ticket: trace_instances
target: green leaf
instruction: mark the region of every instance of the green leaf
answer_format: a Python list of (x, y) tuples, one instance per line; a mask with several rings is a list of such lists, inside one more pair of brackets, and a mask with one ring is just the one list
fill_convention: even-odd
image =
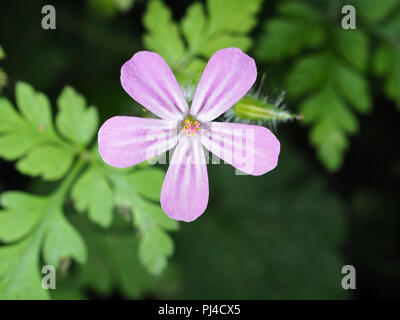
[(43, 132), (53, 131), (51, 111), (50, 103), (45, 95), (39, 92), (35, 92), (32, 86), (26, 83), (22, 82), (18, 82), (16, 85), (16, 99), (18, 107), (25, 119), (29, 121), (38, 131)]
[[(264, 33), (266, 36), (261, 39), (256, 49), (256, 56), (262, 60), (275, 60), (291, 56), (293, 56), (306, 49), (318, 47), (323, 42), (324, 34), (320, 27), (312, 23), (301, 21), (294, 21), (287, 19), (275, 18), (277, 19), (271, 19), (264, 27)], [(290, 43), (287, 39), (291, 39)]]
[(392, 60), (393, 62), (393, 67), (391, 71), (387, 76), (385, 80), (384, 87), (386, 93), (388, 97), (392, 98), (397, 104), (398, 109), (400, 110), (400, 92), (399, 88), (400, 78), (400, 57), (397, 52), (397, 57)]
[(374, 71), (377, 75), (382, 76), (390, 72), (393, 59), (392, 52), (390, 46), (383, 44), (381, 44), (377, 49), (375, 53), (373, 63)]
[(323, 54), (314, 54), (303, 57), (296, 62), (288, 79), (288, 86), (290, 94), (296, 97), (300, 96), (311, 91), (319, 86), (326, 80), (327, 74), (326, 66), (328, 65), (329, 61), (329, 55)]
[[(304, 102), (302, 103), (301, 108), (302, 115), (304, 116), (304, 123), (310, 124), (311, 123), (318, 120), (322, 115), (323, 117), (324, 109), (320, 106), (325, 104), (326, 93), (325, 95), (323, 90), (322, 92), (309, 98)], [(325, 92), (331, 93), (330, 89), (329, 91)], [(330, 96), (327, 97), (330, 98)]]
[[(146, 269), (139, 260), (138, 253), (138, 248), (139, 242), (137, 238), (133, 233), (125, 232), (126, 222), (117, 216), (109, 232), (102, 230), (101, 231), (88, 221), (84, 215), (75, 215), (71, 218), (74, 224), (82, 234), (89, 250), (88, 260), (86, 264), (81, 267), (78, 277), (77, 285), (80, 292), (86, 293), (87, 289), (95, 290), (98, 295), (106, 297), (110, 295), (113, 291), (118, 289), (121, 294), (128, 298), (139, 298), (148, 293), (149, 289), (153, 288), (156, 283), (159, 283), (160, 279), (156, 279), (150, 275)], [(65, 282), (65, 288), (72, 283), (68, 277)], [(57, 291), (62, 289), (62, 283), (57, 287)]]
[(382, 0), (378, 1), (374, 0), (358, 0), (353, 3), (354, 7), (355, 6), (357, 14), (368, 22), (371, 23), (375, 23), (381, 20), (393, 11), (400, 4), (398, 0)]
[(134, 171), (130, 174), (129, 179), (134, 185), (137, 192), (142, 195), (150, 199), (150, 200), (159, 201), (160, 199), (161, 189), (165, 174), (165, 172), (159, 169), (153, 168), (147, 168), (149, 169), (137, 170)]
[(88, 211), (90, 220), (98, 224), (103, 227), (107, 227), (111, 224), (113, 216), (113, 197), (111, 188), (108, 181), (101, 171), (93, 167), (91, 167), (84, 172), (75, 184), (72, 190), (72, 197), (75, 203), (75, 205), (78, 211)]
[(183, 55), (184, 49), (184, 45), (179, 33), (177, 24), (173, 22), (171, 10), (161, 1), (157, 0), (151, 0), (148, 5), (147, 10), (143, 18), (143, 22), (148, 32), (144, 36), (144, 44), (149, 49), (158, 52), (167, 62), (167, 63), (172, 65), (177, 64)]
[[(179, 25), (173, 21), (171, 12), (161, 0), (151, 0), (144, 17), (144, 22), (147, 32), (144, 36), (144, 42), (146, 47), (161, 54), (173, 70), (180, 81), (186, 82), (197, 81), (207, 59), (218, 50), (227, 47), (238, 47), (245, 51), (251, 47), (253, 41), (246, 35), (258, 22), (255, 16), (261, 7), (262, 0), (249, 0), (244, 2), (240, 0), (207, 0), (207, 11), (201, 2), (196, 2), (190, 5)], [(180, 34), (180, 30), (186, 41), (186, 46)]]
[(81, 236), (71, 225), (65, 218), (63, 215), (59, 215), (52, 223), (47, 234), (43, 249), (44, 258), (46, 263), (52, 265), (56, 268), (58, 268), (60, 263), (63, 258), (72, 258), (81, 264), (85, 263), (87, 256), (86, 247)]
[(29, 151), (37, 145), (38, 141), (34, 139), (23, 131), (19, 134), (17, 133), (13, 133), (6, 135), (0, 136), (0, 156), (9, 161), (15, 160), (25, 155)]
[(198, 48), (198, 52), (208, 58), (216, 51), (228, 47), (237, 47), (246, 52), (252, 45), (252, 39), (246, 35), (254, 28), (257, 23), (257, 19), (255, 16), (261, 8), (262, 0), (249, 0), (244, 2), (239, 0), (208, 0), (206, 4), (207, 5), (208, 19), (203, 37), (202, 45)]
[[(350, 112), (331, 88), (327, 86), (317, 93), (316, 95), (312, 96), (303, 103), (302, 106), (306, 122), (323, 120), (332, 123), (334, 127), (344, 130), (349, 133), (355, 133), (358, 129), (358, 122), (354, 115)], [(326, 108), (321, 108), (322, 103), (326, 105)]]
[(171, 231), (174, 231), (178, 229), (179, 225), (177, 221), (169, 218), (166, 214), (161, 208), (159, 204), (155, 204), (147, 201), (144, 201), (137, 199), (133, 207), (134, 210), (135, 224), (138, 225), (141, 230), (145, 232), (154, 228), (160, 228)]
[(8, 192), (1, 195), (1, 204), (5, 209), (0, 212), (0, 240), (4, 242), (12, 242), (18, 240), (29, 232), (40, 220), (42, 218), (43, 202), (35, 196), (20, 192)]
[[(46, 263), (63, 270), (61, 263), (71, 258), (83, 265), (87, 259), (86, 247), (82, 238), (61, 212), (72, 184), (71, 196), (78, 211), (88, 211), (89, 219), (104, 227), (110, 227), (113, 216), (113, 206), (119, 206), (121, 212), (126, 209), (130, 211), (129, 224), (125, 224), (131, 231), (130, 238), (133, 234), (132, 226), (137, 228), (145, 247), (160, 240), (160, 250), (150, 252), (143, 261), (150, 272), (160, 274), (173, 250), (172, 240), (164, 230), (175, 230), (179, 227), (177, 222), (168, 218), (159, 205), (153, 202), (159, 200), (164, 173), (157, 168), (149, 168), (146, 164), (137, 169), (117, 170), (104, 165), (96, 148), (84, 151), (83, 144), (89, 142), (97, 127), (97, 113), (92, 113), (86, 106), (85, 100), (71, 88), (67, 87), (61, 95), (58, 102), (60, 111), (56, 118), (58, 129), (75, 144), (69, 144), (58, 136), (52, 125), (50, 107), (47, 99), (42, 93), (36, 93), (32, 87), (24, 83), (19, 83), (17, 87), (17, 97), (20, 114), (16, 111), (8, 100), (0, 97), (0, 156), (17, 161), (17, 169), (26, 174), (50, 180), (59, 179), (67, 174), (75, 158), (79, 160), (55, 192), (48, 196), (35, 196), (19, 192), (9, 192), (2, 194), (2, 207), (0, 211), (0, 241), (5, 244), (0, 247), (0, 298), (9, 299), (44, 299), (49, 297), (41, 286), (39, 265), (41, 255)], [(115, 253), (114, 259), (120, 264), (136, 261), (139, 272), (134, 278), (129, 275), (136, 271), (121, 265), (124, 274), (119, 285), (131, 296), (137, 296), (140, 292), (133, 282), (143, 277), (151, 278), (139, 263), (138, 249), (139, 241), (133, 237), (136, 250), (134, 258), (128, 258), (126, 254)], [(83, 167), (87, 168), (79, 178)], [(123, 243), (132, 244), (131, 239)], [(107, 274), (115, 270), (106, 270)]]
[(347, 134), (355, 134), (358, 130), (358, 121), (344, 101), (346, 100), (353, 105), (358, 112), (366, 112), (370, 110), (371, 104), (365, 80), (355, 71), (346, 67), (329, 54), (307, 56), (298, 61), (288, 79), (290, 93), (297, 97), (303, 94), (312, 92), (309, 97), (300, 104), (300, 111), (304, 117), (304, 122), (312, 126), (310, 134), (310, 141), (317, 149), (317, 155), (329, 170), (337, 170), (343, 162), (343, 154), (348, 146)]
[(399, 9), (395, 14), (394, 16), (386, 20), (382, 26), (383, 27), (380, 27), (378, 32), (387, 40), (394, 46), (398, 48), (398, 45), (397, 40), (399, 39), (400, 35), (400, 1), (399, 4)]
[(400, 78), (400, 49), (398, 45), (400, 38), (400, 14), (397, 14), (391, 19), (385, 22), (380, 28), (380, 33), (382, 36), (382, 40), (374, 54), (373, 65), (375, 74), (383, 78), (384, 90), (387, 96), (395, 101), (400, 111), (400, 92), (399, 88)]
[(339, 130), (330, 120), (324, 119), (326, 120), (319, 121), (312, 129), (310, 133), (310, 137), (311, 141), (317, 148), (317, 154), (320, 159), (324, 164), (328, 170), (335, 171), (342, 165), (343, 161), (343, 153), (348, 147), (348, 141), (346, 137), (341, 130)]
[(17, 127), (23, 126), (24, 122), (23, 121), (15, 110), (13, 106), (10, 101), (3, 97), (0, 97), (0, 117), (3, 121), (0, 121), (0, 133), (1, 133), (14, 130)]
[(337, 32), (334, 43), (338, 51), (346, 61), (362, 71), (366, 71), (369, 54), (369, 40), (366, 34), (358, 29), (353, 30), (341, 30)]
[(48, 291), (43, 289), (40, 274), (39, 267), (38, 242), (29, 238), (25, 240), (9, 246), (0, 247), (0, 299), (5, 300), (40, 300), (49, 298)]
[(260, 9), (262, 0), (249, 0), (245, 1), (235, 0), (207, 0), (207, 10), (209, 14), (209, 33), (212, 34), (223, 30), (231, 32), (245, 33), (251, 30), (256, 24), (257, 20), (254, 16)]
[(371, 108), (371, 102), (368, 90), (368, 84), (364, 78), (355, 70), (347, 67), (330, 54), (318, 54), (314, 55), (310, 55), (298, 60), (288, 78), (288, 83), (289, 93), (296, 97), (300, 96), (313, 90), (319, 89), (325, 82), (329, 83), (334, 87), (338, 94), (343, 96), (346, 100), (354, 106), (356, 110), (362, 113), (368, 112)]
[(301, 104), (300, 110), (304, 116), (304, 122), (314, 125), (309, 136), (312, 144), (317, 147), (317, 153), (320, 159), (329, 170), (337, 170), (343, 162), (343, 152), (347, 149), (348, 143), (346, 133), (352, 134), (358, 132), (358, 121), (336, 94), (332, 88), (327, 86), (316, 94), (311, 96)]
[[(7, 224), (1, 225), (0, 238), (7, 241), (18, 241), (4, 246), (0, 247), (0, 299), (48, 299), (48, 292), (42, 288), (39, 266), (39, 260), (43, 249), (45, 262), (58, 267), (61, 258), (73, 258), (83, 264), (86, 258), (86, 251), (83, 241), (62, 214), (62, 208), (65, 195), (65, 188), (61, 187), (55, 193), (48, 197), (35, 196), (20, 192), (10, 192), (2, 194), (2, 204), (5, 208), (0, 217), (4, 214), (10, 215), (3, 220)], [(14, 230), (5, 230), (9, 227)], [(20, 220), (26, 218), (25, 222)]]
[(322, 18), (318, 12), (312, 7), (304, 3), (291, 1), (281, 2), (278, 6), (278, 11), (282, 15), (265, 22), (263, 35), (256, 47), (256, 56), (261, 60), (272, 61), (296, 55), (306, 49), (315, 48), (323, 44), (326, 33)]
[(73, 154), (68, 150), (54, 146), (42, 146), (37, 148), (36, 148), (24, 158), (17, 162), (17, 168), (20, 172), (34, 177), (37, 176), (42, 176), (46, 180), (57, 180), (63, 177), (70, 168), (73, 161)]
[(62, 178), (66, 173), (70, 167), (77, 150), (70, 146), (57, 135), (53, 128), (49, 101), (45, 95), (41, 93), (37, 93), (31, 86), (25, 83), (19, 82), (16, 86), (16, 98), (21, 115), (15, 110), (10, 102), (4, 98), (0, 98), (0, 116), (2, 119), (0, 126), (0, 156), (8, 160), (19, 160), (16, 165), (17, 169), (21, 172), (33, 176), (41, 176), (45, 179), (50, 180), (56, 180)]
[(206, 25), (206, 19), (203, 6), (200, 2), (195, 2), (188, 7), (185, 17), (182, 19), (181, 24), (182, 31), (189, 46), (190, 50), (195, 51), (199, 49), (199, 45), (201, 45), (204, 29)]
[[(331, 171), (338, 170), (343, 162), (344, 152), (348, 146), (348, 135), (358, 133), (358, 122), (353, 110), (360, 113), (366, 113), (370, 110), (372, 105), (366, 73), (368, 65), (370, 42), (368, 35), (360, 29), (352, 30), (340, 30), (340, 24), (332, 23), (332, 9), (326, 1), (318, 6), (297, 1), (282, 1), (277, 5), (278, 16), (266, 21), (264, 25), (265, 32), (261, 37), (256, 48), (256, 54), (260, 60), (274, 61), (276, 68), (286, 69), (288, 64), (294, 64), (287, 76), (288, 99), (299, 104), (299, 109), (304, 117), (304, 123), (311, 126), (310, 137), (310, 142), (316, 147), (318, 156), (327, 169)], [(291, 58), (290, 63), (286, 58)]]
[(346, 67), (345, 65), (339, 63), (335, 63), (332, 67), (331, 80), (334, 84), (335, 88), (341, 93), (348, 102), (353, 105), (356, 110), (361, 113), (365, 113), (371, 111), (371, 100), (368, 91), (368, 84), (366, 80), (356, 71)]
[(58, 99), (58, 104), (59, 112), (56, 119), (56, 124), (59, 131), (67, 138), (80, 145), (85, 146), (90, 142), (96, 132), (98, 125), (98, 114), (95, 107), (87, 107), (84, 97), (80, 95), (71, 87), (65, 87)]
[(145, 233), (139, 247), (139, 256), (141, 260), (151, 273), (158, 275), (165, 268), (167, 261), (167, 257), (173, 254), (173, 243), (170, 237), (164, 232), (158, 229), (154, 229)]
[[(142, 236), (140, 240), (140, 248), (152, 246), (155, 241), (167, 242), (165, 243), (158, 243), (161, 247), (159, 251), (154, 250), (147, 255), (139, 254), (143, 263), (152, 274), (160, 274), (165, 267), (168, 257), (172, 254), (173, 246), (172, 239), (162, 230), (175, 230), (179, 227), (177, 221), (170, 219), (161, 209), (159, 203), (155, 204), (148, 201), (147, 198), (159, 199), (160, 192), (150, 191), (148, 181), (145, 182), (146, 178), (153, 181), (153, 188), (161, 190), (162, 173), (157, 169), (146, 169), (134, 171), (126, 178), (116, 175), (109, 174), (109, 177), (115, 188), (115, 200), (117, 205), (121, 205), (129, 208), (133, 219), (133, 225), (138, 228)], [(146, 199), (141, 196), (146, 194)], [(146, 244), (142, 244), (145, 240)]]
[(279, 3), (277, 7), (277, 11), (279, 14), (287, 16), (293, 18), (298, 18), (306, 20), (310, 20), (315, 22), (319, 24), (322, 20), (321, 14), (316, 9), (305, 2), (301, 2), (296, 0), (297, 1), (284, 1)]

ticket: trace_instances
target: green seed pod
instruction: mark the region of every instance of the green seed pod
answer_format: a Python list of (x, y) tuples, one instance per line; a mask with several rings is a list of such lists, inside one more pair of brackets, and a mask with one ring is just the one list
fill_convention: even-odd
[(282, 104), (284, 94), (279, 95), (275, 100), (271, 101), (270, 99), (257, 97), (252, 94), (248, 94), (238, 102), (226, 113), (224, 117), (226, 121), (241, 122), (250, 124), (252, 123), (260, 125), (269, 125), (276, 126), (277, 123), (296, 119), (298, 120), (303, 118), (301, 116), (291, 113), (285, 109), (285, 105)]

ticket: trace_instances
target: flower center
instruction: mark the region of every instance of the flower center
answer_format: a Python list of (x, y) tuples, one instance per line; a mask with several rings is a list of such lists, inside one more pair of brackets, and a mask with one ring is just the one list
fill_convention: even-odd
[(190, 118), (189, 118), (183, 121), (183, 131), (189, 136), (196, 136), (200, 129), (200, 123)]

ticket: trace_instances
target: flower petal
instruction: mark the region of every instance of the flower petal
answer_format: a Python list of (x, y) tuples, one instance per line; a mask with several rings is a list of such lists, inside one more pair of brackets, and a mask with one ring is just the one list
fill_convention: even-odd
[(209, 193), (207, 169), (205, 159), (204, 150), (198, 138), (182, 137), (175, 150), (162, 187), (161, 198), (161, 206), (170, 218), (188, 222), (192, 221), (199, 217), (206, 209), (208, 202)]
[(222, 122), (212, 122), (208, 124), (208, 129), (204, 129), (201, 133), (201, 141), (203, 146), (223, 160), (238, 169), (248, 174), (255, 175), (261, 175), (275, 168), (277, 164), (280, 151), (280, 144), (278, 140), (271, 131), (266, 128), (261, 126)]
[(254, 59), (245, 54), (239, 48), (227, 48), (218, 51), (211, 57), (203, 73), (196, 90), (195, 96), (191, 105), (190, 114), (201, 122), (208, 122), (213, 120), (230, 108), (246, 94), (255, 82), (257, 75), (257, 71)]
[(161, 56), (156, 53), (147, 51), (141, 51), (136, 53), (133, 57), (124, 64), (121, 69), (121, 83), (126, 92), (135, 100), (160, 118), (165, 119), (169, 119), (182, 120), (188, 113), (188, 106), (181, 89), (176, 79), (168, 65)]
[(175, 146), (177, 142), (177, 122), (158, 119), (142, 118), (123, 116), (118, 116), (109, 119), (101, 127), (98, 134), (99, 151), (102, 158), (106, 163), (112, 166), (122, 168), (132, 166), (139, 163), (161, 154)]

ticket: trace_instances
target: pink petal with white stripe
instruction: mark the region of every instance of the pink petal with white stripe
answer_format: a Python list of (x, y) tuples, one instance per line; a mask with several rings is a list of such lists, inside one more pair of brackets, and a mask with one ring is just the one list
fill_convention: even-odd
[(162, 187), (161, 198), (161, 206), (170, 218), (187, 222), (197, 219), (205, 210), (208, 203), (209, 191), (207, 170), (203, 148), (198, 138), (194, 138), (182, 137), (175, 150)]
[(159, 155), (172, 148), (177, 144), (177, 122), (159, 119), (140, 118), (124, 116), (119, 116), (108, 119), (101, 127), (98, 134), (99, 152), (103, 160), (108, 164), (112, 166), (122, 168), (132, 166)]
[(156, 53), (147, 51), (140, 51), (124, 64), (121, 69), (121, 83), (126, 92), (135, 100), (157, 116), (163, 119), (169, 119), (182, 120), (188, 113), (188, 106), (181, 89), (177, 81), (170, 68), (161, 56)]
[(266, 128), (261, 126), (222, 122), (212, 122), (208, 124), (208, 129), (203, 130), (201, 136), (201, 141), (204, 147), (223, 160), (243, 172), (253, 175), (261, 175), (275, 168), (277, 164), (280, 151), (280, 144), (278, 140), (272, 132)]
[(227, 48), (218, 51), (211, 57), (204, 71), (197, 87), (190, 111), (191, 115), (201, 122), (208, 122), (215, 119), (231, 107), (246, 94), (255, 82), (257, 75), (257, 70), (254, 59), (245, 54), (239, 48)]

